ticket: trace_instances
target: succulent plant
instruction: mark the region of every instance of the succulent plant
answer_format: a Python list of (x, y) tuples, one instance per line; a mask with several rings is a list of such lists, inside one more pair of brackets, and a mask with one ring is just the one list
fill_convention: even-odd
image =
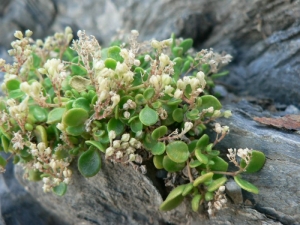
[[(70, 44), (73, 38), (71, 29), (67, 27), (64, 33), (57, 33), (52, 37), (35, 41), (31, 38), (32, 32), (26, 31), (25, 36), (19, 31), (15, 32), (16, 41), (12, 42), (13, 49), (8, 52), (15, 59), (13, 64), (7, 64), (0, 58), (0, 69), (6, 74), (2, 87), (5, 97), (1, 99), (0, 106), (1, 114), (0, 121), (1, 151), (12, 154), (6, 159), (0, 156), (0, 166), (3, 171), (8, 160), (13, 157), (13, 162), (23, 165), (26, 178), (35, 181), (43, 180), (44, 184), (43, 188), (45, 192), (52, 191), (59, 195), (65, 195), (72, 173), (70, 162), (75, 161), (81, 174), (86, 177), (95, 176), (101, 169), (103, 154), (106, 160), (131, 165), (139, 171), (147, 173), (142, 161), (151, 159), (156, 168), (167, 171), (166, 185), (175, 187), (160, 207), (161, 211), (171, 210), (181, 203), (186, 196), (191, 196), (192, 210), (197, 211), (200, 205), (207, 202), (208, 211), (211, 215), (215, 209), (219, 209), (227, 202), (223, 187), (228, 175), (234, 176), (235, 181), (244, 189), (258, 194), (258, 188), (239, 177), (242, 172), (256, 172), (264, 166), (265, 156), (260, 151), (245, 149), (229, 150), (228, 159), (238, 167), (238, 171), (228, 172), (228, 163), (220, 157), (220, 153), (214, 146), (228, 134), (229, 128), (214, 121), (220, 117), (228, 117), (232, 114), (229, 110), (222, 111), (220, 101), (210, 93), (216, 77), (225, 76), (228, 72), (216, 73), (220, 68), (231, 60), (231, 56), (226, 54), (221, 55), (209, 50), (196, 52), (191, 49), (193, 44), (192, 39), (176, 39), (174, 35), (169, 39), (161, 41), (154, 40), (141, 44), (137, 42), (138, 32), (132, 31), (128, 44), (116, 44), (102, 49), (95, 37), (86, 35), (84, 31), (77, 31), (79, 39)], [(205, 132), (207, 125), (215, 122), (216, 138), (213, 142)], [(185, 182), (180, 184), (170, 177), (182, 176)], [(236, 160), (237, 154), (242, 160)]]

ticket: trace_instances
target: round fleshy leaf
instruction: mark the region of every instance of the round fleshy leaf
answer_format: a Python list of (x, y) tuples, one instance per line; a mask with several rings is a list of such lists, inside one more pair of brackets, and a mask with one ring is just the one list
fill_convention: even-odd
[(196, 157), (201, 163), (206, 164), (208, 163), (208, 157), (206, 155), (202, 154), (200, 149), (197, 148), (195, 151), (195, 155)]
[(34, 131), (34, 134), (37, 140), (37, 143), (44, 142), (47, 147), (48, 143), (47, 138), (47, 133), (44, 127), (40, 125), (36, 126), (36, 127)]
[(167, 134), (168, 130), (169, 129), (165, 126), (161, 126), (157, 128), (156, 128), (152, 133), (151, 135), (154, 140), (155, 138), (155, 140), (160, 138)]
[(166, 149), (165, 143), (161, 142), (157, 142), (151, 149), (151, 153), (154, 155), (162, 155), (165, 151), (165, 147)]
[(193, 189), (194, 188), (193, 183), (190, 183), (186, 184), (186, 185), (182, 193), (182, 197), (183, 195), (184, 197), (191, 193), (191, 192)]
[(153, 159), (153, 163), (156, 168), (158, 169), (162, 169), (164, 168), (163, 165), (163, 161), (164, 155), (154, 155)]
[(179, 122), (179, 123), (183, 121), (184, 115), (183, 110), (182, 108), (178, 108), (174, 110), (172, 114), (173, 119), (177, 122)]
[(130, 122), (130, 127), (133, 132), (136, 133), (142, 130), (143, 129), (143, 125), (139, 119), (139, 117), (137, 116), (132, 120)]
[(87, 141), (84, 142), (88, 145), (91, 145), (95, 147), (99, 150), (104, 153), (106, 152), (106, 148), (99, 142), (91, 140)]
[(201, 199), (202, 199), (202, 195), (200, 194), (196, 194), (192, 199), (191, 203), (192, 207), (192, 210), (195, 212), (197, 212), (199, 208), (199, 204)]
[(175, 208), (183, 201), (184, 197), (183, 198), (182, 193), (186, 185), (180, 185), (171, 191), (166, 199), (160, 206), (160, 210), (163, 211), (167, 211), (171, 210)]
[(20, 81), (15, 79), (10, 79), (12, 80), (8, 80), (6, 83), (6, 87), (8, 91), (11, 91), (19, 89), (20, 85)]
[(110, 119), (107, 126), (108, 132), (111, 131), (115, 131), (115, 132), (117, 136), (123, 133), (124, 131), (124, 125), (121, 120), (113, 118), (111, 119)]
[(49, 112), (47, 122), (45, 123), (52, 124), (57, 123), (61, 121), (62, 117), (66, 110), (65, 108), (55, 108)]
[(111, 58), (122, 63), (124, 60), (122, 56), (120, 56), (121, 48), (117, 46), (111, 46), (113, 47), (109, 47), (107, 50), (107, 57)]
[[(246, 169), (246, 172), (249, 173), (254, 173), (259, 171), (260, 170), (261, 170), (265, 163), (266, 159), (265, 154), (261, 152), (253, 149), (250, 162)], [(245, 160), (242, 159), (240, 165), (243, 168), (245, 168), (246, 164)]]
[(163, 166), (166, 171), (171, 172), (176, 172), (181, 170), (185, 167), (185, 163), (177, 163), (173, 161), (166, 155), (165, 157), (164, 155), (163, 162)]
[(182, 163), (186, 161), (187, 160), (189, 156), (189, 152), (188, 147), (186, 143), (182, 141), (175, 141), (170, 143), (169, 143), (166, 148), (166, 151), (169, 158), (173, 161), (178, 163)]
[(86, 132), (85, 125), (81, 125), (77, 126), (68, 126), (66, 129), (67, 134), (74, 136), (78, 136), (84, 134), (82, 133)]
[(146, 101), (145, 97), (141, 94), (137, 94), (135, 97), (135, 102), (140, 105), (147, 103), (146, 102)]
[(0, 154), (0, 167), (5, 168), (5, 167), (7, 163), (7, 162)]
[(234, 179), (237, 184), (243, 189), (249, 192), (251, 192), (257, 194), (259, 193), (259, 191), (257, 187), (249, 182), (243, 179), (238, 175), (239, 176), (234, 176)]
[(5, 138), (7, 137), (3, 135), (1, 137), (1, 144), (4, 151), (4, 152), (8, 153), (9, 151), (9, 146), (10, 142), (9, 139)]
[(46, 109), (36, 105), (34, 105), (29, 107), (29, 112), (32, 116), (33, 115), (37, 122), (46, 122), (48, 114), (47, 110)]
[(211, 180), (214, 174), (213, 172), (209, 172), (205, 174), (200, 176), (201, 177), (196, 178), (193, 183), (194, 187), (196, 187), (201, 184)]
[(206, 134), (202, 135), (201, 137), (197, 142), (196, 147), (200, 149), (200, 150), (204, 150), (205, 148), (209, 143), (209, 136)]
[(155, 109), (159, 109), (162, 105), (163, 104), (159, 101), (154, 102), (152, 103), (152, 107)]
[(182, 47), (183, 51), (182, 53), (185, 54), (191, 47), (192, 49), (193, 43), (193, 39), (189, 38), (184, 40), (179, 44), (179, 47)]
[(64, 115), (62, 120), (65, 125), (70, 126), (76, 126), (83, 125), (88, 118), (89, 117), (87, 111), (81, 108), (75, 108), (68, 110)]
[(113, 69), (114, 70), (115, 69), (117, 65), (117, 61), (111, 58), (107, 58), (104, 63), (106, 68)]
[(155, 92), (154, 88), (150, 87), (148, 88), (144, 91), (143, 96), (144, 96), (146, 100), (150, 100), (155, 94)]
[(190, 165), (190, 168), (195, 168), (201, 165), (202, 163), (198, 160), (194, 160), (192, 161), (191, 161), (189, 165)]
[(85, 91), (87, 88), (87, 86), (91, 84), (91, 81), (90, 80), (85, 78), (81, 76), (74, 76), (70, 79), (69, 84), (73, 89), (74, 89), (79, 92)]
[(209, 191), (205, 193), (205, 201), (209, 202), (210, 201), (214, 199), (214, 193), (213, 192), (209, 192)]
[(55, 152), (56, 159), (60, 159), (58, 160), (64, 159), (68, 157), (69, 157), (69, 153), (68, 152), (66, 149), (57, 149)]
[[(87, 70), (82, 66), (74, 65), (78, 63), (79, 57), (77, 56), (78, 57), (74, 57), (72, 61), (72, 63), (75, 63), (70, 66), (73, 76), (74, 75), (85, 75), (87, 74)], [(83, 65), (82, 61), (81, 64), (82, 65)]]
[(176, 46), (172, 48), (172, 53), (173, 53), (175, 57), (179, 57), (182, 56), (183, 52), (183, 48), (182, 47), (178, 47)]
[(216, 190), (221, 186), (224, 185), (227, 180), (228, 179), (224, 176), (222, 177), (212, 181), (208, 186), (207, 189), (207, 191), (212, 192)]
[[(218, 99), (215, 97), (211, 95), (205, 95), (201, 97), (202, 101), (201, 107), (199, 109), (200, 111), (204, 109), (206, 109), (213, 106), (214, 110), (219, 110), (223, 107), (222, 106)], [(213, 114), (211, 113), (207, 113), (207, 115), (211, 116)]]
[(182, 99), (177, 99), (173, 98), (173, 99), (168, 100), (167, 104), (168, 106), (172, 106), (173, 107), (170, 107), (174, 109), (170, 111), (173, 112), (171, 111), (175, 110), (176, 106), (177, 108), (178, 106), (182, 101)]
[(188, 112), (185, 114), (187, 118), (188, 119), (193, 121), (199, 119), (200, 118), (199, 115), (199, 110), (195, 109), (192, 109), (192, 110)]
[(99, 152), (96, 148), (93, 147), (91, 148), (85, 152), (83, 152), (80, 156), (78, 160), (78, 168), (81, 174), (86, 177), (91, 177), (95, 175), (100, 171), (101, 165), (101, 158)]
[(186, 60), (183, 65), (181, 72), (181, 73), (185, 73), (190, 69), (193, 62), (189, 60)]
[(17, 90), (13, 90), (9, 92), (8, 97), (9, 98), (15, 99), (19, 99), (23, 97), (23, 96), (26, 94), (19, 89), (15, 89)]
[(175, 63), (174, 67), (173, 65), (174, 71), (173, 77), (174, 79), (176, 83), (179, 78), (181, 74), (181, 69), (183, 65), (183, 59), (179, 57), (175, 57), (177, 58), (173, 59), (173, 63), (174, 61)]
[(215, 157), (214, 156), (211, 160), (215, 163), (214, 164), (210, 166), (210, 169), (214, 171), (222, 171), (224, 172), (228, 170), (228, 164), (225, 160), (218, 156)]
[(73, 100), (72, 107), (75, 108), (81, 108), (87, 111), (88, 113), (90, 110), (90, 104), (88, 100), (85, 98), (81, 97), (79, 98), (74, 101)]
[(56, 186), (52, 189), (55, 194), (59, 196), (62, 196), (66, 193), (67, 189), (67, 184), (63, 182), (60, 183), (60, 184)]
[(147, 106), (141, 110), (139, 114), (139, 118), (142, 123), (147, 126), (150, 126), (155, 124), (158, 120), (158, 113), (154, 110), (150, 108)]
[(41, 174), (42, 174), (39, 170), (31, 169), (28, 171), (28, 180), (33, 181), (40, 181), (41, 179)]

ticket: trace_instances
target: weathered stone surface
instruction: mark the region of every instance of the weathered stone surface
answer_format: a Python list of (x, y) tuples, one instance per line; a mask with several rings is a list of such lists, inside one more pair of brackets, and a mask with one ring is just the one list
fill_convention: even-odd
[[(256, 115), (262, 115), (254, 106), (251, 111), (251, 104), (247, 104), (245, 101), (238, 104), (233, 104), (224, 108), (231, 108), (233, 112), (233, 118), (221, 120), (222, 124), (230, 126), (230, 133), (225, 139), (216, 146), (216, 148), (224, 149), (231, 148), (246, 148), (246, 147), (263, 151), (266, 155), (267, 159), (264, 167), (259, 173), (244, 175), (244, 177), (258, 187), (261, 192), (257, 195), (253, 195), (244, 191), (244, 200), (249, 199), (257, 210), (271, 217), (276, 219), (284, 224), (300, 224), (300, 173), (300, 155), (299, 151), (300, 147), (300, 137), (298, 133), (292, 131), (280, 130), (259, 124), (250, 118)], [(248, 109), (246, 112), (242, 109)]]
[(86, 225), (99, 224), (105, 224), (109, 225), (120, 224), (129, 225), (150, 224), (160, 225), (167, 224), (181, 225), (189, 224), (199, 224), (200, 220), (202, 224), (206, 225), (223, 224), (260, 224), (263, 222), (266, 224), (280, 224), (269, 219), (264, 215), (250, 208), (245, 208), (238, 205), (234, 205), (229, 202), (228, 207), (217, 213), (215, 217), (208, 219), (204, 213), (195, 213), (191, 211), (190, 202), (186, 201), (176, 209), (169, 212), (163, 213), (158, 210), (159, 206), (162, 202), (162, 198), (160, 194), (149, 179), (135, 170), (130, 166), (125, 166), (108, 162), (103, 164), (103, 169), (95, 176), (91, 178), (84, 178), (74, 166), (73, 179), (74, 183), (68, 186), (68, 190), (65, 196), (61, 197), (57, 197), (52, 193), (45, 194), (42, 190), (42, 184), (30, 182), (22, 179), (23, 170), (19, 167), (16, 167), (16, 175), (20, 182), (48, 211), (62, 219), (65, 224), (82, 224)]
[[(16, 29), (24, 30), (28, 28), (34, 31), (34, 37), (43, 37), (70, 25), (74, 30), (83, 29), (97, 37), (102, 44), (107, 44), (117, 28), (126, 30), (139, 29), (141, 40), (154, 38), (161, 39), (168, 38), (173, 31), (177, 36), (194, 37), (197, 48), (206, 48), (213, 47), (220, 52), (224, 50), (234, 55), (234, 60), (229, 67), (230, 75), (224, 80), (229, 90), (239, 94), (247, 94), (258, 97), (268, 97), (279, 103), (287, 105), (292, 104), (299, 106), (300, 98), (299, 65), (300, 4), (298, 0), (265, 0), (259, 1), (237, 0), (212, 1), (202, 0), (163, 0), (159, 1), (151, 0), (140, 1), (136, 0), (124, 1), (119, 0), (99, 1), (90, 0), (80, 1), (55, 0), (51, 1), (33, 0), (5, 0), (0, 2), (0, 45), (7, 47), (13, 39), (13, 34)], [(269, 158), (261, 173), (245, 176), (262, 190), (259, 195), (250, 195), (244, 192), (244, 199), (252, 202), (256, 210), (236, 207), (224, 210), (213, 220), (203, 222), (209, 224), (275, 224), (256, 211), (263, 213), (285, 224), (299, 224), (300, 207), (299, 174), (299, 135), (288, 131), (278, 130), (257, 124), (245, 115), (267, 116), (268, 112), (262, 112), (258, 107), (247, 104), (232, 105), (235, 114), (228, 122), (231, 128), (231, 134), (219, 145), (219, 149), (246, 147), (263, 150)], [(66, 223), (71, 221), (82, 222), (86, 224), (113, 223), (112, 217), (116, 215), (119, 220), (135, 224), (141, 221), (151, 222), (150, 217), (154, 217), (153, 224), (169, 222), (175, 224), (185, 224), (187, 215), (192, 224), (202, 223), (202, 216), (190, 212), (189, 206), (184, 204), (176, 211), (164, 214), (164, 221), (161, 214), (156, 210), (162, 199), (159, 194), (147, 179), (128, 168), (108, 164), (98, 176), (87, 180), (75, 174), (81, 182), (76, 186), (70, 186), (67, 196), (63, 198), (56, 198), (51, 195), (42, 195), (40, 185), (25, 183), (37, 198), (44, 196), (39, 200), (49, 210), (66, 219)], [(9, 191), (9, 195), (1, 195), (1, 208), (4, 219), (8, 209), (14, 210), (3, 203), (2, 198), (10, 199), (11, 205), (17, 207), (20, 201), (27, 201), (28, 195), (20, 195), (23, 199), (8, 196), (15, 196), (22, 189), (14, 189), (9, 185), (2, 190)], [(122, 182), (130, 182), (135, 185), (125, 188), (127, 192), (122, 192), (122, 186), (118, 185), (111, 190), (107, 182), (118, 178), (109, 178), (112, 168), (117, 170), (117, 174), (123, 174)], [(118, 199), (129, 201), (131, 195), (137, 196), (145, 191), (143, 200), (135, 197), (136, 203), (118, 204)], [(130, 211), (129, 207), (136, 207), (147, 199), (153, 206), (147, 206), (144, 212), (141, 206)], [(82, 191), (94, 185), (92, 191), (100, 196), (94, 195), (88, 198)], [(140, 181), (134, 182), (133, 177), (137, 177), (150, 186), (144, 188), (137, 185)], [(34, 210), (21, 203), (31, 212), (41, 207), (31, 200), (29, 204), (36, 205)], [(76, 199), (97, 215), (87, 214), (89, 211), (79, 204)], [(19, 208), (13, 216), (18, 218), (24, 210)], [(101, 202), (99, 208), (91, 204), (96, 201)], [(154, 196), (150, 197), (146, 194), (149, 189)], [(104, 182), (98, 186), (97, 179)], [(6, 183), (11, 174), (4, 178)], [(68, 208), (71, 214), (66, 214)], [(99, 191), (100, 186), (105, 188)], [(124, 178), (126, 172), (128, 177)]]

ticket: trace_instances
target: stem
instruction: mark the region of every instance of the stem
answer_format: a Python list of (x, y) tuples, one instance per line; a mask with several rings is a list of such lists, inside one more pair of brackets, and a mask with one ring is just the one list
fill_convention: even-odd
[(194, 180), (191, 173), (190, 165), (189, 160), (187, 160), (187, 164), (188, 176), (191, 183), (195, 181)]
[(143, 84), (140, 84), (140, 85), (129, 88), (128, 87), (128, 91), (131, 91), (136, 90), (142, 88), (146, 87), (145, 86), (144, 82)]

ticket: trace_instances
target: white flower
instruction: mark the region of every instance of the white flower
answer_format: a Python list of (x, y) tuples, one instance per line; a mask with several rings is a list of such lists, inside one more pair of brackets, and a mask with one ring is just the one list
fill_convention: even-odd
[(114, 150), (116, 150), (112, 147), (110, 147), (106, 149), (105, 156), (106, 158), (112, 156), (114, 154)]
[(128, 133), (124, 133), (121, 138), (121, 141), (124, 142), (128, 142), (130, 138), (130, 134)]
[(174, 94), (174, 98), (179, 99), (181, 99), (183, 94), (183, 91), (179, 90), (181, 89), (176, 89), (175, 93)]
[(219, 134), (222, 133), (222, 129), (220, 124), (219, 123), (215, 123), (215, 132)]
[(123, 157), (123, 152), (119, 151), (116, 153), (116, 159), (119, 159)]

